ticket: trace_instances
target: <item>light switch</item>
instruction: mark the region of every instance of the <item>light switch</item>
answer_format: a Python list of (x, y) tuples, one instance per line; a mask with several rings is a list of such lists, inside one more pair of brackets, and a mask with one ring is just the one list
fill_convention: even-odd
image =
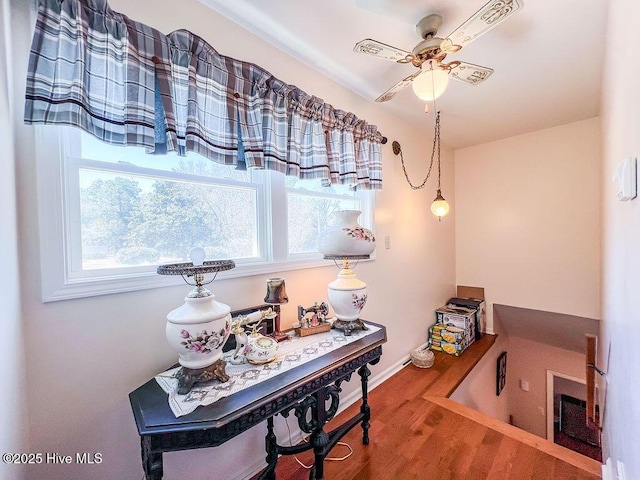
[(635, 157), (629, 157), (620, 162), (616, 168), (613, 178), (614, 183), (616, 187), (615, 189), (619, 200), (624, 201), (630, 200), (636, 197), (637, 193), (637, 161)]
[(521, 379), (520, 382), (520, 388), (524, 391), (529, 391), (529, 382), (523, 379)]

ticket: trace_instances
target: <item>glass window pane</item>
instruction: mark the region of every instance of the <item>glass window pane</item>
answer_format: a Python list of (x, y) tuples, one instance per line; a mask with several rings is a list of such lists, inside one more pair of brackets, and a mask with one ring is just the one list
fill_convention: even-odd
[(140, 147), (124, 147), (105, 143), (95, 137), (84, 132), (80, 132), (81, 158), (113, 163), (122, 163), (165, 171), (173, 171), (217, 178), (227, 178), (242, 181), (249, 181), (250, 172), (237, 170), (231, 165), (220, 164), (192, 152), (186, 156), (180, 157), (174, 151), (164, 155), (154, 155), (145, 153), (145, 149)]
[(206, 259), (237, 259), (257, 257), (259, 253), (257, 225), (257, 190), (253, 188), (166, 180), (130, 174), (85, 168), (79, 168), (82, 265), (83, 270), (187, 261), (188, 253), (193, 246), (202, 246), (207, 253)]
[(287, 197), (288, 209), (288, 254), (312, 253), (317, 251), (316, 241), (319, 233), (332, 225), (334, 219), (332, 214), (335, 210), (348, 209), (361, 209), (360, 201), (356, 198), (339, 199), (297, 194), (290, 192)]
[[(234, 166), (217, 164), (194, 153), (182, 158), (173, 153), (165, 155), (149, 155), (141, 148), (108, 145), (76, 128), (40, 129), (38, 178), (63, 204), (51, 201), (48, 195), (38, 196), (43, 222), (41, 240), (44, 249), (58, 251), (60, 255), (44, 255), (42, 261), (42, 291), (45, 302), (154, 287), (156, 283), (156, 264), (186, 261), (189, 250), (198, 244), (206, 249), (208, 259), (233, 259), (239, 267), (228, 273), (230, 277), (267, 273), (284, 265), (288, 268), (306, 268), (319, 258), (316, 247), (316, 239), (319, 232), (329, 227), (335, 209), (355, 209), (364, 211), (358, 222), (371, 229), (373, 196), (367, 192), (356, 192), (347, 185), (324, 185), (321, 180), (302, 180), (266, 170), (237, 171)], [(60, 152), (60, 161), (52, 161)]]
[(355, 196), (355, 191), (346, 184), (332, 184), (323, 182), (321, 179), (300, 179), (296, 177), (287, 176), (285, 179), (285, 184), (288, 189), (296, 189), (317, 192), (343, 195), (348, 196)]

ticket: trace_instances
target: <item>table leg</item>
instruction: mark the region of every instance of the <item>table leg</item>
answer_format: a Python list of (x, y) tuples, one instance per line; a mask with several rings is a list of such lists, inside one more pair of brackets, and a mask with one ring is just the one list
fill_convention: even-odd
[(313, 445), (314, 455), (314, 466), (310, 473), (310, 480), (322, 480), (324, 477), (324, 461), (327, 454), (326, 446), (329, 442), (329, 435), (321, 428), (312, 434), (311, 439), (311, 444)]
[(324, 461), (328, 452), (327, 447), (330, 442), (330, 438), (327, 432), (323, 431), (323, 427), (327, 422), (329, 416), (326, 407), (326, 402), (330, 395), (330, 391), (328, 387), (323, 387), (313, 394), (315, 398), (314, 407), (312, 410), (312, 422), (315, 426), (310, 437), (310, 442), (313, 447), (314, 453), (314, 467), (310, 473), (310, 479), (315, 480), (322, 480), (324, 477)]
[(145, 480), (161, 480), (163, 476), (163, 461), (161, 452), (154, 452), (152, 446), (152, 438), (149, 436), (141, 436), (141, 446), (142, 462), (145, 476)]
[(368, 378), (371, 373), (366, 363), (358, 371), (361, 378), (362, 392), (362, 399), (361, 412), (363, 416), (362, 423), (361, 422), (363, 433), (363, 444), (368, 446), (369, 441), (370, 415), (370, 408), (368, 404)]
[(267, 434), (265, 438), (265, 446), (267, 455), (266, 456), (267, 466), (260, 475), (258, 480), (276, 480), (275, 470), (278, 458), (278, 450), (277, 439), (274, 430), (274, 421), (272, 416), (267, 419)]

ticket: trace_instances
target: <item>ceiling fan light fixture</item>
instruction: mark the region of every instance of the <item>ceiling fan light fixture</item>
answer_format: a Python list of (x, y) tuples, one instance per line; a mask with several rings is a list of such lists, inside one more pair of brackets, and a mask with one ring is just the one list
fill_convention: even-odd
[(447, 87), (449, 79), (449, 71), (444, 69), (432, 60), (423, 63), (421, 67), (422, 72), (412, 81), (412, 87), (415, 94), (423, 101), (432, 101), (443, 94)]

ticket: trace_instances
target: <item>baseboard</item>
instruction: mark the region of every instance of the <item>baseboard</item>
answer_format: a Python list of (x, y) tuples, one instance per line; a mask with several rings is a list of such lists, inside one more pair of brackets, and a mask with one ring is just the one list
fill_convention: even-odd
[(241, 468), (236, 471), (235, 474), (227, 477), (226, 476), (227, 480), (249, 480), (262, 471), (267, 465), (266, 461), (264, 458), (264, 452), (260, 452), (263, 453), (263, 458), (250, 463), (247, 466), (246, 459), (242, 463), (245, 468)]

